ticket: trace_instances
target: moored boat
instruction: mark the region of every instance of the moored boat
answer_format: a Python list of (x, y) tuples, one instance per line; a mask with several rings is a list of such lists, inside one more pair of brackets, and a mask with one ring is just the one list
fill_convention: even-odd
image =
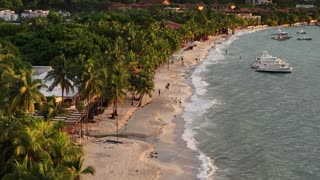
[(312, 38), (310, 37), (298, 37), (297, 40), (312, 40)]
[(297, 34), (306, 34), (307, 32), (302, 29), (298, 31)]
[(287, 63), (283, 60), (281, 59), (268, 54), (268, 51), (263, 51), (263, 55), (260, 57), (256, 58), (255, 62), (252, 64), (251, 65), (252, 68), (256, 69), (256, 71), (263, 72), (274, 72), (291, 73), (293, 69), (290, 65), (289, 67), (289, 63)]
[(271, 38), (272, 39), (281, 41), (286, 40), (291, 38), (291, 36), (285, 35), (276, 35)]

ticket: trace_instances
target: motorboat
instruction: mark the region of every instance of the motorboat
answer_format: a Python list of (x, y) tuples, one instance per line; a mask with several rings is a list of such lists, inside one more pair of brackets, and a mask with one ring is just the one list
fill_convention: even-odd
[(307, 32), (302, 29), (298, 31), (297, 34), (306, 34)]
[(256, 69), (256, 71), (263, 72), (276, 72), (291, 73), (293, 68), (287, 63), (283, 60), (279, 58), (273, 56), (269, 54), (268, 55), (268, 51), (263, 51), (263, 53), (261, 57), (256, 58), (255, 62), (252, 64), (251, 65), (252, 68)]
[(256, 69), (256, 71), (261, 72), (266, 72), (283, 73), (291, 73), (293, 69), (293, 67), (289, 66), (289, 63), (282, 63), (280, 64), (264, 64), (260, 66)]
[(274, 35), (288, 35), (288, 33), (283, 31), (279, 28), (277, 33), (271, 34)]
[(279, 34), (274, 36), (270, 39), (272, 39), (281, 41), (286, 40), (291, 38), (291, 36)]
[(297, 40), (312, 40), (312, 38), (311, 37), (307, 37), (303, 36), (305, 37), (298, 37)]
[(262, 56), (257, 58), (256, 58), (255, 62), (251, 64), (251, 67), (256, 69), (257, 68), (262, 64), (273, 64), (275, 63), (280, 64), (284, 62), (280, 59), (269, 54), (268, 51), (263, 51)]

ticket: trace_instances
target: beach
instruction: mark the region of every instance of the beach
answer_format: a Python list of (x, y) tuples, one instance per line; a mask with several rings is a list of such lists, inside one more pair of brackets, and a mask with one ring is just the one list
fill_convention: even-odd
[[(196, 152), (186, 147), (186, 143), (180, 138), (184, 130), (184, 120), (181, 116), (184, 106), (189, 100), (192, 94), (192, 88), (190, 80), (190, 76), (193, 71), (201, 62), (205, 60), (209, 51), (215, 44), (224, 40), (226, 36), (221, 35), (219, 36), (211, 37), (207, 40), (202, 42), (193, 42), (195, 46), (190, 50), (180, 51), (173, 55), (174, 61), (169, 64), (163, 64), (156, 70), (155, 81), (155, 90), (152, 97), (145, 96), (143, 102), (143, 107), (137, 108), (138, 102), (133, 105), (130, 96), (119, 106), (118, 111), (119, 115), (116, 120), (110, 119), (110, 115), (112, 111), (112, 106), (108, 107), (103, 114), (95, 117), (95, 123), (88, 123), (89, 136), (82, 139), (85, 154), (84, 159), (84, 167), (90, 165), (95, 168), (95, 175), (85, 175), (83, 179), (113, 179), (117, 180), (126, 179), (196, 179), (199, 165)], [(119, 138), (115, 137), (117, 130), (117, 123)]]

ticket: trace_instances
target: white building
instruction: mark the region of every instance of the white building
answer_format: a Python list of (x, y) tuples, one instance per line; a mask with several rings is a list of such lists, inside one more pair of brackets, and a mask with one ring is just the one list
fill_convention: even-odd
[(33, 10), (35, 11), (29, 10), (24, 10), (23, 14), (22, 12), (21, 14), (21, 18), (25, 19), (28, 18), (32, 18), (43, 17), (47, 17), (49, 13), (49, 11), (39, 10)]
[(19, 16), (17, 15), (19, 14), (15, 14), (15, 11), (7, 10), (1, 10), (0, 13), (0, 18), (4, 20), (5, 21), (17, 21)]
[(297, 3), (296, 8), (314, 8), (317, 6), (312, 5), (298, 4)]
[[(60, 86), (55, 87), (52, 91), (48, 91), (48, 87), (53, 83), (53, 80), (48, 80), (46, 81), (44, 80), (47, 74), (53, 68), (50, 66), (33, 66), (32, 69), (34, 73), (33, 78), (42, 80), (47, 87), (46, 88), (44, 87), (40, 89), (40, 91), (43, 95), (47, 97), (54, 96), (56, 97), (58, 102), (59, 102), (63, 99), (61, 99), (62, 95), (62, 90)], [(76, 87), (74, 87), (74, 92), (70, 91), (68, 94), (65, 89), (64, 92), (64, 98), (67, 99), (71, 99), (75, 96), (76, 96), (78, 92), (78, 88)]]
[(248, 4), (259, 5), (271, 4), (272, 2), (272, 0), (246, 0), (247, 5)]

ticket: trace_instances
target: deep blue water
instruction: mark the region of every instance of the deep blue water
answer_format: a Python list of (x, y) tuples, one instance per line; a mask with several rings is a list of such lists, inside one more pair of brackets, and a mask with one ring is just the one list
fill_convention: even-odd
[[(189, 148), (199, 151), (199, 157), (201, 164), (198, 177), (202, 179), (219, 179), (267, 180), (271, 179), (290, 180), (296, 180), (320, 179), (320, 27), (312, 26), (302, 27), (283, 27), (282, 30), (288, 32), (292, 38), (285, 41), (277, 41), (271, 39), (272, 34), (277, 32), (278, 28), (270, 28), (253, 32), (250, 31), (234, 35), (226, 41), (212, 49), (206, 61), (197, 68), (192, 76), (192, 81), (195, 88), (191, 101), (185, 109), (184, 116), (187, 122), (185, 134), (192, 138), (188, 143)], [(277, 74), (256, 72), (249, 67), (256, 57), (260, 57), (265, 50), (274, 56), (284, 59), (293, 66), (293, 72), (288, 74)], [(296, 34), (301, 28), (308, 32), (306, 36), (313, 37), (312, 41), (297, 41), (297, 37), (304, 36)]]

